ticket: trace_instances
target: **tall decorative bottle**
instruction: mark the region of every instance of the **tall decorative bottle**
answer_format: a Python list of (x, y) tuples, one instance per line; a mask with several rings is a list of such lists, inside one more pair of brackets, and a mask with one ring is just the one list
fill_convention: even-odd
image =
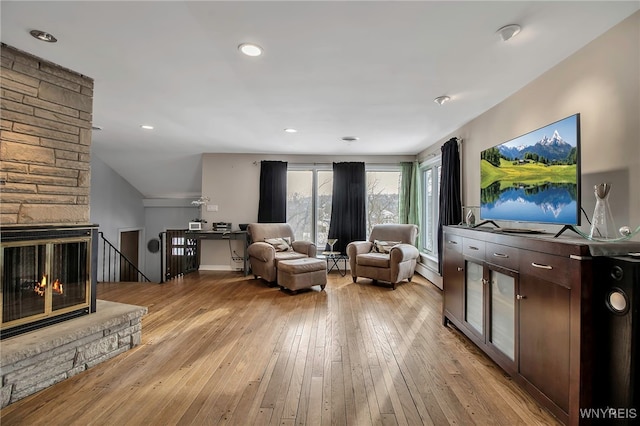
[(594, 194), (596, 198), (596, 204), (593, 215), (589, 238), (596, 240), (605, 240), (618, 238), (619, 236), (611, 211), (608, 199), (611, 188), (611, 183), (602, 183), (594, 186)]

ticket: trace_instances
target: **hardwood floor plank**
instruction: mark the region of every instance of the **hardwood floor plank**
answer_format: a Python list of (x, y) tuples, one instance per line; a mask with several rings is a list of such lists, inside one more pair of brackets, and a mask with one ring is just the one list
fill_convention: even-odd
[(331, 365), (331, 424), (336, 425), (343, 425), (347, 424), (346, 419), (345, 388), (344, 381), (343, 366), (342, 362), (333, 361)]
[(98, 286), (98, 298), (148, 307), (149, 313), (143, 318), (142, 345), (1, 410), (1, 425), (93, 424), (98, 425), (184, 424), (189, 425), (267, 425), (272, 424), (331, 425), (558, 424), (556, 420), (459, 332), (441, 324), (441, 291), (417, 275), (411, 283), (403, 283), (394, 291), (361, 278), (354, 284), (349, 276), (329, 275), (325, 292), (314, 290), (292, 296), (252, 278), (233, 272), (196, 272), (163, 284), (125, 283), (103, 283)]
[(321, 424), (322, 411), (323, 405), (322, 391), (323, 391), (323, 377), (312, 377), (309, 396), (308, 408), (306, 419), (306, 425), (312, 426), (316, 426)]
[[(380, 411), (376, 397), (375, 388), (371, 374), (369, 361), (370, 361), (364, 341), (368, 338), (368, 332), (364, 318), (358, 318), (358, 328), (353, 339), (350, 339), (350, 350), (352, 354), (351, 358), (358, 360), (359, 369), (352, 374), (354, 377), (353, 381), (356, 392), (356, 400), (359, 402), (358, 393), (362, 392), (366, 395), (366, 406), (358, 404), (359, 419), (363, 422), (360, 424), (371, 424), (380, 425)], [(351, 300), (353, 308), (353, 315), (358, 316), (357, 312), (361, 312), (362, 305), (359, 293), (358, 291)], [(363, 388), (358, 392), (358, 386), (361, 376)], [(376, 363), (373, 367), (378, 366), (376, 357)]]
[[(261, 403), (268, 388), (269, 382), (269, 378), (272, 375), (278, 360), (280, 354), (273, 352), (269, 361), (260, 380), (260, 384), (254, 400), (249, 410), (246, 414), (246, 422), (244, 423), (240, 421), (236, 424), (254, 424), (260, 416)], [(239, 413), (233, 412), (231, 418), (236, 417), (241, 420), (245, 418), (245, 414), (238, 412)]]
[(306, 418), (306, 397), (308, 397), (308, 387), (304, 387), (305, 383), (310, 386), (311, 369), (313, 352), (315, 345), (314, 339), (318, 329), (313, 327), (314, 311), (311, 307), (316, 304), (309, 300), (305, 302), (303, 319), (301, 317), (301, 327), (298, 328), (300, 339), (297, 352), (295, 356), (292, 378), (287, 393), (282, 418), (287, 419)]
[[(294, 339), (287, 360), (286, 367), (278, 388), (276, 401), (274, 409), (274, 415), (272, 418), (272, 424), (276, 424), (284, 418), (292, 418), (296, 416), (285, 416), (284, 411), (288, 392), (294, 380), (294, 373), (296, 362), (296, 358), (302, 336), (294, 334)], [(296, 399), (300, 395), (295, 395)]]

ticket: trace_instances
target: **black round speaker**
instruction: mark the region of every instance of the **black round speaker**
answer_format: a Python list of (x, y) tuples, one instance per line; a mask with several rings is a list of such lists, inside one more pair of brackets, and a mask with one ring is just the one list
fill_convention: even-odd
[(154, 239), (149, 240), (147, 244), (147, 246), (148, 250), (152, 253), (157, 253), (160, 249), (160, 240), (156, 238), (152, 238)]
[(608, 309), (612, 312), (619, 315), (624, 315), (628, 312), (630, 304), (628, 297), (624, 291), (618, 288), (614, 287), (608, 294), (605, 301)]

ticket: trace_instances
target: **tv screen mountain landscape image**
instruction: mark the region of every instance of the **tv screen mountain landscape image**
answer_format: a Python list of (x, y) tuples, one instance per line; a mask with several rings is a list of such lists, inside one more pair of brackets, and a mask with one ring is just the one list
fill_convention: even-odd
[(545, 223), (564, 225), (579, 225), (579, 182), (580, 178), (579, 159), (579, 113), (571, 116), (481, 152), (481, 196), (480, 217), (485, 220), (497, 220)]

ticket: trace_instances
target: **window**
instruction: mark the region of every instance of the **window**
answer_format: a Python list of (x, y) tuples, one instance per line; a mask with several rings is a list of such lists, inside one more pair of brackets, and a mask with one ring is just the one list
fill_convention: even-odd
[(421, 165), (422, 185), (423, 191), (422, 204), (422, 224), (423, 222), (421, 240), (422, 244), (421, 248), (423, 252), (434, 257), (438, 255), (437, 238), (437, 234), (439, 206), (439, 195), (441, 171), (441, 157), (439, 157), (429, 160)]
[[(333, 181), (333, 175), (332, 166), (328, 164), (314, 166), (290, 165), (287, 174), (287, 222), (292, 226), (296, 240), (305, 240), (315, 242), (318, 248), (324, 249), (327, 239), (330, 225)], [(399, 197), (402, 173), (398, 166), (376, 166), (366, 170), (367, 194), (367, 237), (374, 225), (384, 223), (398, 223), (399, 213)]]
[(325, 166), (290, 166), (287, 175), (287, 222), (292, 226), (296, 240), (314, 241), (318, 247), (324, 249), (328, 234), (331, 215), (331, 209), (333, 178), (333, 173), (329, 164)]
[(399, 223), (399, 197), (402, 174), (401, 170), (397, 166), (387, 167), (379, 167), (369, 169), (366, 171), (367, 193), (367, 236), (369, 236), (374, 225), (386, 223)]
[(171, 238), (171, 243), (172, 247), (171, 254), (175, 256), (175, 255), (180, 256), (184, 255), (184, 251), (185, 239), (184, 237), (175, 237)]

